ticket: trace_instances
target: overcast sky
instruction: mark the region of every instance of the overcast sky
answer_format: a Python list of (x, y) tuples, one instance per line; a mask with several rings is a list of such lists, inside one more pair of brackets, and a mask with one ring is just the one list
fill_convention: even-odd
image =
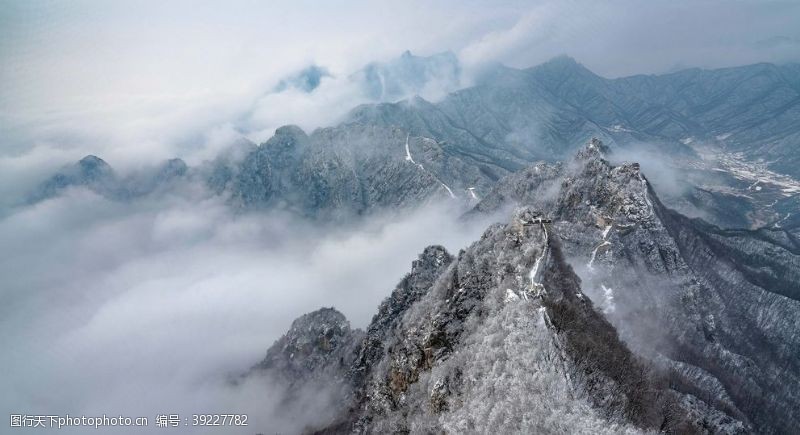
[[(691, 66), (716, 67), (763, 62), (800, 61), (800, 2), (794, 1), (531, 1), (479, 2), (462, 0), (377, 2), (373, 1), (290, 1), (49, 2), (33, 1), (4, 2), (0, 16), (0, 171), (24, 171), (72, 160), (90, 152), (101, 155), (116, 166), (177, 156), (199, 160), (208, 157), (233, 135), (227, 124), (288, 74), (313, 63), (327, 67), (334, 75), (348, 74), (370, 61), (391, 59), (407, 49), (421, 56), (451, 49), (468, 68), (493, 60), (519, 67), (533, 66), (559, 54), (569, 54), (597, 73), (609, 77), (639, 73), (658, 73)], [(341, 108), (360, 101), (343, 99), (341, 92), (311, 101), (273, 103), (266, 126), (291, 121), (311, 128), (335, 121), (335, 117), (315, 116), (328, 111), (326, 105)]]
[[(5, 1), (0, 8), (0, 207), (61, 165), (91, 153), (99, 155), (119, 170), (179, 155), (192, 164), (211, 157), (242, 133), (234, 122), (247, 114), (254, 141), (283, 123), (297, 123), (307, 130), (330, 122), (364, 99), (345, 78), (367, 62), (392, 60), (407, 49), (420, 56), (450, 50), (458, 56), (466, 73), (490, 61), (525, 68), (566, 53), (604, 77), (663, 72), (691, 66), (718, 67), (761, 62), (800, 62), (800, 1), (533, 1), (479, 2), (462, 0), (377, 2), (303, 1), (94, 1), (42, 2)], [(450, 210), (429, 209), (394, 219), (374, 219), (353, 230), (329, 231), (276, 217), (237, 215), (217, 197), (169, 195), (125, 203), (110, 202), (84, 190), (75, 190), (0, 218), (0, 350), (0, 411), (46, 414), (191, 412), (219, 408), (227, 388), (223, 377), (254, 365), (295, 316), (321, 306), (337, 305), (358, 327), (365, 327), (380, 300), (388, 294), (426, 244), (442, 243), (455, 253), (477, 237), (484, 224), (467, 227), (454, 221)], [(314, 92), (271, 92), (282, 78), (312, 64), (325, 66), (332, 75)], [(232, 411), (264, 403), (237, 396)], [(219, 382), (211, 390), (200, 381)]]

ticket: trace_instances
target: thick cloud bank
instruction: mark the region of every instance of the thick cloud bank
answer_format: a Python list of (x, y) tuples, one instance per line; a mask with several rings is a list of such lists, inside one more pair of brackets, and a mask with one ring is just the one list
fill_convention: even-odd
[(62, 196), (20, 210), (0, 221), (0, 274), (3, 278), (0, 314), (2, 341), (0, 400), (3, 413), (147, 416), (153, 421), (157, 413), (249, 412), (253, 423), (271, 424), (270, 404), (278, 400), (268, 386), (259, 384), (232, 390), (226, 383), (228, 376), (240, 374), (262, 358), (267, 348), (285, 331), (296, 316), (323, 306), (336, 306), (358, 327), (365, 327), (379, 303), (410, 268), (410, 263), (427, 244), (440, 243), (455, 251), (477, 237), (483, 224), (456, 223), (452, 210), (431, 207), (402, 217), (378, 216), (346, 229), (314, 225), (275, 215), (235, 214), (219, 200), (197, 192), (127, 203), (111, 202), (78, 188)]

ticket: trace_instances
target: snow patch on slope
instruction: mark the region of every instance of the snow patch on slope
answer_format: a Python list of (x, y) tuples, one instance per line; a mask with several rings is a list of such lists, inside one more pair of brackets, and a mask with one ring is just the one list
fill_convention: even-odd
[(451, 188), (445, 183), (437, 176), (431, 172), (425, 170), (422, 164), (418, 163), (414, 160), (410, 150), (409, 139), (411, 134), (407, 134), (405, 145), (405, 154), (406, 152), (405, 160), (419, 167), (421, 171), (422, 170), (427, 172), (435, 178), (447, 192), (452, 199), (457, 199)]

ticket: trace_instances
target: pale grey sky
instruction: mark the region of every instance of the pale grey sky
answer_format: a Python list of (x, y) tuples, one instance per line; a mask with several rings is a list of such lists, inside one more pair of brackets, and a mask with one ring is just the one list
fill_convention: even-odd
[[(0, 4), (0, 206), (64, 165), (92, 152), (119, 169), (179, 155), (192, 163), (211, 156), (238, 134), (231, 122), (246, 111), (263, 130), (291, 121), (308, 129), (335, 121), (338, 114), (363, 100), (342, 78), (371, 60), (386, 61), (408, 49), (421, 56), (452, 49), (468, 72), (488, 61), (524, 68), (567, 53), (601, 75), (611, 76), (668, 71), (683, 66), (719, 67), (765, 61), (800, 61), (800, 2), (738, 1), (463, 1), (229, 1), (222, 2), (180, 1), (75, 1), (69, 2), (5, 1)], [(362, 328), (426, 244), (441, 243), (454, 252), (477, 238), (484, 224), (466, 228), (452, 220), (452, 210), (428, 209), (400, 217), (379, 216), (354, 229), (335, 231), (280, 217), (232, 213), (221, 199), (190, 191), (128, 203), (112, 202), (80, 189), (0, 217), (0, 329), (0, 413), (147, 415), (226, 409), (262, 417), (274, 392), (258, 387), (250, 397), (227, 387), (226, 375), (243, 371), (262, 358), (267, 347), (289, 327), (292, 318), (320, 306), (335, 305)], [(267, 94), (281, 78), (313, 63), (326, 67), (334, 75), (312, 93), (294, 92)]]
[[(447, 0), (439, 1), (233, 1), (57, 2), (28, 1), (4, 2), (0, 17), (0, 124), (3, 134), (0, 144), (0, 171), (21, 171), (63, 163), (93, 152), (119, 165), (144, 163), (177, 155), (192, 160), (207, 158), (234, 134), (227, 123), (249, 107), (282, 77), (314, 62), (341, 77), (370, 61), (391, 59), (407, 49), (421, 56), (452, 49), (467, 69), (494, 60), (516, 67), (529, 67), (560, 54), (568, 54), (605, 77), (663, 72), (691, 66), (716, 67), (753, 63), (800, 61), (800, 1), (697, 0), (525, 1), (484, 2)], [(272, 127), (289, 121), (310, 128), (336, 121), (334, 114), (360, 102), (339, 85), (311, 99), (305, 96), (262, 104), (263, 125)]]

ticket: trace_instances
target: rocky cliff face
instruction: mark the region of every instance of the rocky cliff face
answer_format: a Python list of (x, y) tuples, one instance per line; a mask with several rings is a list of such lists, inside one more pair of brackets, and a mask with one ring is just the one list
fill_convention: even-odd
[(677, 388), (715, 402), (717, 406), (763, 432), (785, 433), (796, 420), (797, 395), (789, 385), (795, 383), (800, 372), (796, 364), (796, 328), (800, 312), (796, 293), (799, 262), (796, 237), (781, 230), (722, 230), (698, 220), (691, 220), (664, 207), (651, 189), (635, 164), (612, 167), (598, 148), (591, 145), (562, 170), (560, 193), (553, 199), (518, 194), (510, 188), (531, 182), (523, 173), (509, 177), (477, 209), (498, 203), (491, 197), (500, 196), (553, 211), (554, 229), (560, 236), (566, 253), (580, 271), (586, 290), (636, 351), (671, 372)]
[(499, 197), (521, 204), (531, 204), (550, 213), (566, 253), (583, 279), (585, 289), (636, 352), (672, 373), (672, 382), (678, 390), (699, 396), (760, 431), (780, 433), (788, 431), (797, 420), (798, 395), (788, 386), (797, 382), (800, 371), (796, 365), (797, 329), (800, 314), (797, 293), (799, 262), (796, 238), (783, 230), (722, 230), (698, 220), (688, 219), (663, 206), (635, 164), (612, 166), (594, 141), (569, 164), (552, 170), (560, 187), (557, 196), (534, 195), (548, 184), (523, 172), (505, 179), (476, 209), (492, 209), (500, 203)]
[(261, 386), (269, 390), (273, 397), (279, 398), (279, 403), (272, 403), (271, 415), (284, 421), (298, 420), (304, 422), (287, 427), (279, 426), (269, 428), (278, 432), (295, 431), (307, 424), (305, 430), (310, 431), (328, 423), (347, 411), (354, 391), (348, 375), (364, 336), (362, 331), (352, 329), (344, 316), (333, 308), (323, 308), (302, 316), (293, 322), (289, 331), (269, 349), (264, 359), (253, 367), (244, 377), (258, 379)]
[[(531, 210), (521, 210), (508, 225), (495, 225), (448, 266), (420, 300), (407, 306), (400, 322), (392, 326), (380, 313), (370, 326), (371, 334), (384, 337), (381, 357), (354, 374), (355, 394), (353, 407), (345, 418), (326, 430), (371, 432), (541, 432), (545, 431), (611, 433), (657, 427), (689, 427), (693, 425), (664, 386), (619, 341), (612, 327), (593, 309), (590, 301), (581, 294), (578, 280), (563, 260), (557, 243), (543, 225), (525, 225), (534, 219)], [(600, 362), (586, 355), (602, 351), (606, 359)]]
[(230, 194), (234, 203), (244, 208), (269, 209), (282, 208), (309, 217), (335, 217), (359, 215), (380, 209), (402, 209), (421, 205), (431, 201), (450, 201), (467, 204), (475, 198), (474, 189), (488, 191), (492, 181), (478, 169), (458, 157), (445, 152), (442, 144), (428, 137), (414, 136), (399, 128), (352, 124), (318, 130), (309, 135), (296, 127), (283, 127), (277, 130), (275, 136), (245, 156), (236, 171), (229, 171), (229, 180), (217, 179)]
[[(452, 257), (439, 247), (427, 248), (408, 275), (384, 303), (355, 349), (346, 375), (348, 408), (315, 429), (325, 432), (550, 432), (579, 433), (660, 431), (688, 433), (786, 433), (797, 420), (797, 398), (796, 331), (800, 309), (796, 300), (798, 254), (795, 240), (785, 232), (729, 232), (683, 217), (663, 207), (636, 163), (614, 166), (607, 161), (605, 145), (593, 140), (569, 162), (554, 166), (540, 164), (505, 178), (472, 212), (479, 213), (507, 206), (516, 208), (509, 223), (492, 225), (474, 245)], [(740, 261), (754, 255), (755, 263)]]

